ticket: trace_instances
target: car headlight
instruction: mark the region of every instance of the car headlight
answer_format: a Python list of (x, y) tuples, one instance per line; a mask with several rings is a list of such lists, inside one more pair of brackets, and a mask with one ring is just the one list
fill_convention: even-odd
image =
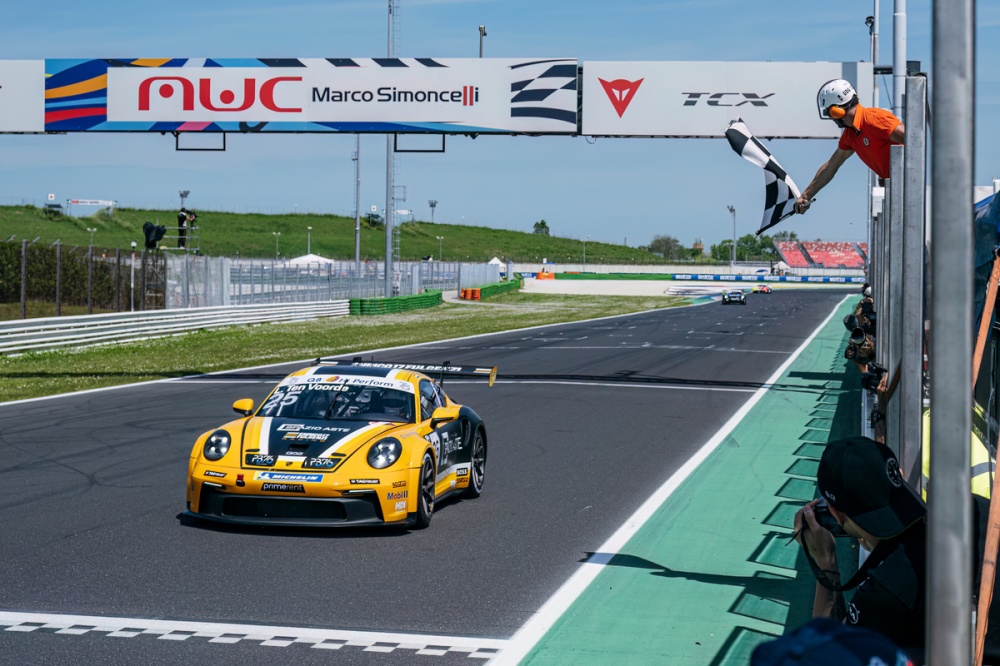
[(205, 442), (203, 452), (205, 457), (209, 460), (215, 461), (220, 459), (225, 456), (229, 449), (231, 443), (231, 439), (229, 433), (223, 430), (217, 430), (210, 435)]
[(387, 438), (379, 441), (372, 446), (369, 451), (367, 457), (368, 464), (375, 469), (383, 469), (390, 466), (400, 457), (402, 450), (402, 446), (400, 442), (393, 438)]

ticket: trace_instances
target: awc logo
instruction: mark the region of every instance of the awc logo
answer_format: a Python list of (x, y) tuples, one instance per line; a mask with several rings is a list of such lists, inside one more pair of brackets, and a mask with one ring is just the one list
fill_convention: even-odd
[(618, 115), (621, 118), (632, 100), (636, 92), (644, 79), (639, 79), (635, 81), (630, 81), (623, 79), (617, 79), (609, 82), (602, 79), (598, 78)]
[(280, 107), (275, 100), (275, 89), (278, 84), (286, 82), (302, 82), (302, 77), (279, 76), (264, 80), (261, 84), (256, 78), (244, 78), (242, 99), (237, 105), (235, 91), (224, 89), (216, 95), (220, 105), (215, 104), (211, 78), (199, 78), (196, 96), (195, 83), (186, 78), (177, 76), (158, 76), (145, 79), (140, 83), (138, 93), (138, 111), (149, 111), (153, 94), (163, 99), (169, 99), (179, 92), (181, 96), (181, 108), (185, 111), (194, 111), (196, 103), (203, 109), (215, 112), (238, 112), (248, 110), (259, 100), (261, 105), (270, 111), (282, 113), (302, 113), (302, 108)]

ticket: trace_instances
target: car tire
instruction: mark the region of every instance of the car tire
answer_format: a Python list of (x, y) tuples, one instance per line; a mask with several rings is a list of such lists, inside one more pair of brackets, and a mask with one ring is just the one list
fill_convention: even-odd
[(481, 429), (477, 429), (476, 433), (474, 434), (471, 446), (471, 466), (469, 472), (469, 485), (464, 494), (464, 498), (474, 499), (481, 496), (483, 486), (485, 478), (486, 452), (487, 454), (485, 438)]
[(426, 452), (423, 459), (418, 482), (418, 489), (417, 508), (414, 525), (415, 529), (426, 529), (430, 524), (434, 508), (436, 473), (433, 457), (430, 452)]

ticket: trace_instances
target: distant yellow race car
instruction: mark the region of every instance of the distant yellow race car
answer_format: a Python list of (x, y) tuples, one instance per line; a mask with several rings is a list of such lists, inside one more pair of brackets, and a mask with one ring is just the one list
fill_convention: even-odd
[(198, 437), (189, 459), (186, 516), (212, 521), (248, 525), (325, 526), (397, 525), (421, 529), (429, 526), (436, 501), (453, 494), (476, 499), (483, 490), (488, 441), (483, 421), (471, 408), (453, 403), (440, 387), (444, 377), (481, 377), (493, 384), (497, 368), (476, 368), (318, 359), (313, 365), (291, 373), (276, 386), (255, 413), (252, 399), (237, 400), (232, 407), (242, 417)]

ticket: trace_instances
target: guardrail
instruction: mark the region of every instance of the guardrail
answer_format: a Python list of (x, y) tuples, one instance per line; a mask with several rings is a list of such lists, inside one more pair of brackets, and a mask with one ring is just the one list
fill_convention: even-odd
[(0, 354), (9, 354), (71, 346), (86, 346), (118, 342), (127, 342), (179, 334), (203, 329), (259, 323), (300, 321), (322, 317), (349, 316), (349, 299), (309, 303), (269, 304), (163, 310), (17, 320), (0, 322)]

